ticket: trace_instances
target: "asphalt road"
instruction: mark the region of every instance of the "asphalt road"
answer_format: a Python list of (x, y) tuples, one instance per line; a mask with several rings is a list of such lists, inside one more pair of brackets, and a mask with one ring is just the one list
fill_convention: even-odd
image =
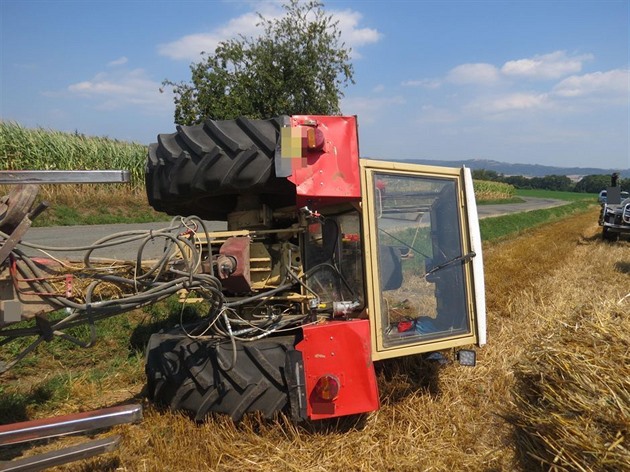
[(550, 208), (567, 204), (569, 202), (562, 200), (527, 197), (518, 197), (523, 199), (524, 203), (516, 203), (489, 205), (478, 205), (478, 214), (480, 219), (491, 217), (500, 216), (508, 214), (531, 211), (541, 209)]
[[(35, 244), (53, 247), (72, 247), (87, 246), (100, 239), (118, 233), (136, 230), (154, 230), (169, 227), (168, 221), (161, 223), (127, 224), (76, 226), (30, 228), (23, 241)], [(522, 203), (487, 205), (478, 205), (478, 213), (480, 218), (485, 218), (552, 207), (566, 204), (566, 201), (548, 199), (532, 198), (522, 198), (526, 201)], [(116, 258), (124, 260), (135, 260), (139, 244), (135, 242), (93, 252), (92, 257)], [(156, 258), (161, 254), (164, 239), (148, 243), (143, 252), (144, 259)], [(50, 252), (56, 257), (64, 259), (74, 259), (83, 257), (84, 251), (62, 252)], [(207, 222), (209, 231), (226, 230), (226, 222)], [(23, 247), (29, 255), (43, 255), (39, 251)]]

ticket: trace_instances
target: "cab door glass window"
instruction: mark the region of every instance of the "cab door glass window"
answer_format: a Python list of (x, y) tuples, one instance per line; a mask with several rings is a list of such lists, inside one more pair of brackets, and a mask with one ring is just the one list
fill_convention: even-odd
[(467, 303), (464, 265), (472, 256), (463, 252), (458, 206), (458, 188), (456, 179), (411, 176), (374, 172), (373, 179), (375, 202), (373, 209), (377, 232), (382, 337), (385, 348), (471, 333), (470, 322), (467, 315)]

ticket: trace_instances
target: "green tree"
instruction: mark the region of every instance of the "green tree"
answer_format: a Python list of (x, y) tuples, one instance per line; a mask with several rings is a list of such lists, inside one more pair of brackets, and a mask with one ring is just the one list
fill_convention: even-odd
[(511, 176), (505, 177), (502, 181), (511, 185), (518, 189), (533, 189), (531, 179), (520, 175)]
[(323, 4), (317, 0), (302, 1), (291, 0), (283, 6), (285, 13), (281, 18), (268, 19), (258, 14), (263, 32), (259, 37), (242, 37), (221, 42), (212, 54), (202, 53), (203, 60), (190, 66), (192, 74), (191, 82), (176, 83), (166, 80), (163, 85), (173, 86), (176, 123), (187, 125), (199, 123), (206, 119), (232, 119), (242, 115), (251, 118), (264, 118), (285, 114), (336, 114), (340, 113), (339, 102), (343, 94), (341, 89), (354, 81), (349, 49), (340, 40), (341, 33), (335, 20), (323, 10)]
[(569, 177), (562, 175), (548, 175), (541, 178), (540, 183), (540, 188), (549, 190), (560, 191), (572, 191), (574, 187), (573, 183)]
[(473, 179), (477, 180), (490, 181), (500, 181), (503, 175), (498, 174), (496, 171), (484, 169), (476, 169), (472, 171), (472, 175)]
[(601, 190), (606, 188), (610, 185), (611, 181), (610, 175), (588, 175), (583, 177), (580, 181), (576, 183), (575, 188), (575, 192), (590, 193), (597, 193)]

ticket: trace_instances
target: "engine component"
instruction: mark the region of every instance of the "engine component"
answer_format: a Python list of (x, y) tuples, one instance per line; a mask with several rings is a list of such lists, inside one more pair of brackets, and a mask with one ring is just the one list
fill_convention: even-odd
[(247, 293), (251, 291), (250, 267), (250, 239), (247, 237), (231, 237), (224, 242), (220, 249), (220, 254), (217, 259), (217, 271), (224, 289), (233, 293)]

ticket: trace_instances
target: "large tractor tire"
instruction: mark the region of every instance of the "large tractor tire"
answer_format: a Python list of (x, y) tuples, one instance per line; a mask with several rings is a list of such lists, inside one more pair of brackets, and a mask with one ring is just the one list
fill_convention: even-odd
[(147, 194), (150, 205), (155, 209), (173, 215), (193, 215), (212, 220), (225, 220), (228, 213), (235, 210), (239, 195), (258, 195), (260, 202), (275, 208), (292, 205), (295, 201), (295, 187), (287, 179), (276, 177), (274, 161), (281, 128), (286, 117), (264, 120), (251, 120), (244, 118), (221, 121), (207, 120), (203, 124), (191, 126), (177, 126), (177, 132), (172, 134), (160, 134), (157, 142), (149, 146), (145, 177)]
[(245, 413), (260, 412), (266, 417), (271, 417), (289, 405), (288, 385), (285, 370), (287, 352), (293, 350), (296, 340), (295, 336), (276, 337), (244, 343), (237, 342), (235, 363), (233, 345), (229, 340), (221, 342), (190, 338), (184, 335), (153, 334), (148, 342), (146, 367), (148, 394), (150, 399), (173, 410), (185, 410), (193, 413), (196, 421), (201, 421), (211, 412), (227, 414), (235, 421), (239, 421)]

